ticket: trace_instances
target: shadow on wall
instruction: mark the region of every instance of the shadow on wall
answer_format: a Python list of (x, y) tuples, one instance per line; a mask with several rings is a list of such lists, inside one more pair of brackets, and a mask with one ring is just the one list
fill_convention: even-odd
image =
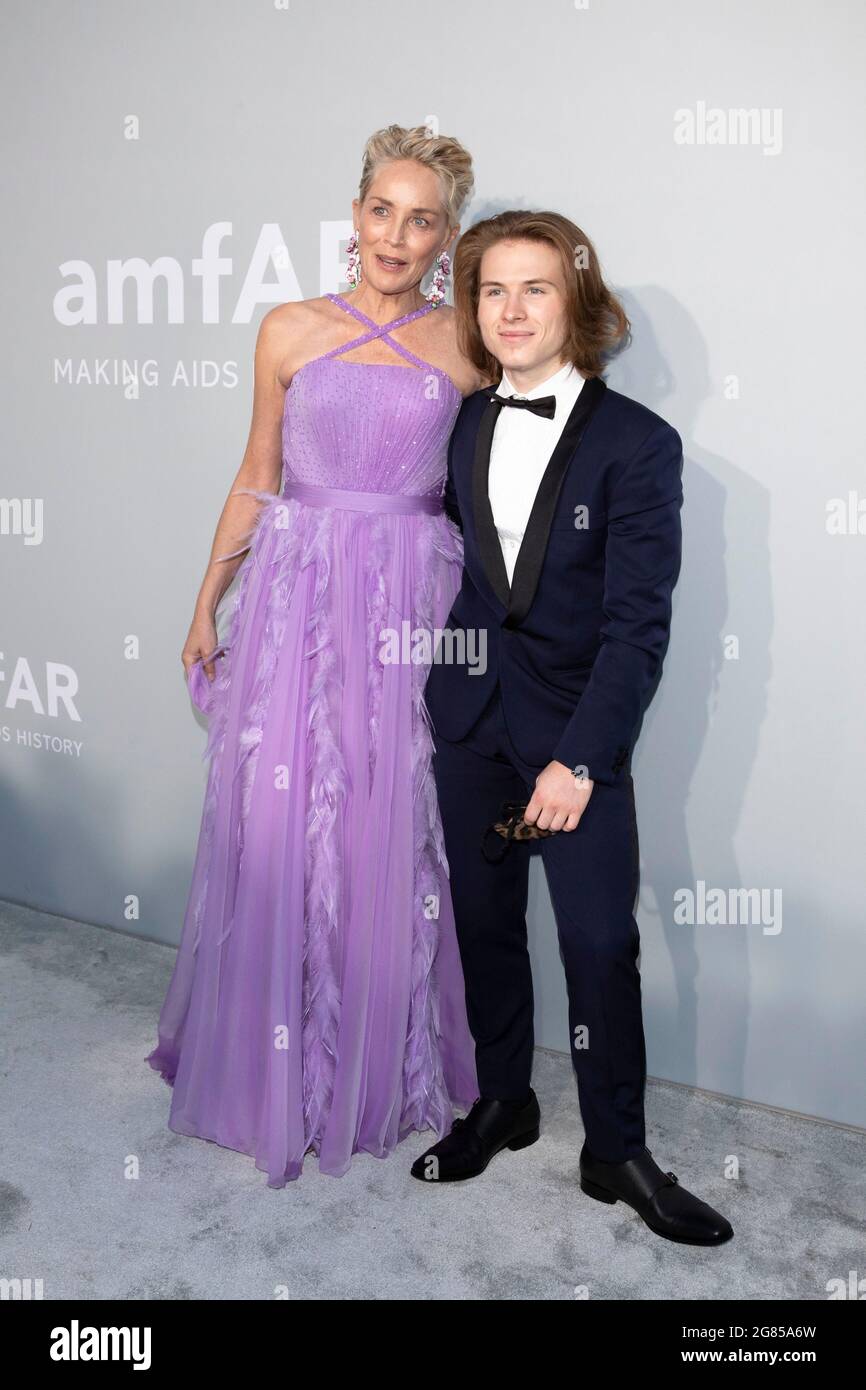
[[(667, 291), (649, 285), (621, 295), (632, 324), (633, 347), (612, 366), (608, 383), (671, 421), (684, 440), (683, 563), (673, 598), (672, 634), (659, 693), (647, 709), (634, 761), (642, 862), (639, 920), (657, 919), (669, 950), (677, 1002), (676, 1013), (648, 1010), (654, 1074), (697, 1085), (697, 1018), (699, 991), (703, 996), (701, 1084), (735, 1094), (746, 1095), (744, 1070), (751, 997), (748, 927), (724, 930), (726, 998), (711, 975), (714, 949), (705, 953), (702, 990), (692, 927), (673, 923), (674, 892), (701, 879), (726, 889), (742, 883), (734, 842), (767, 708), (772, 620), (769, 569), (769, 496), (766, 488), (728, 460), (697, 447), (694, 437), (703, 403), (721, 398), (721, 383), (710, 380), (707, 348), (696, 323)], [(730, 631), (729, 578), (744, 588), (732, 609), (742, 660), (726, 662), (722, 644)], [(725, 563), (727, 534), (738, 540), (740, 569), (730, 576)], [(712, 847), (710, 862), (692, 863), (689, 830), (695, 843)], [(723, 702), (719, 698), (724, 667), (730, 669)], [(707, 1074), (707, 1058), (711, 1056), (714, 1077)]]

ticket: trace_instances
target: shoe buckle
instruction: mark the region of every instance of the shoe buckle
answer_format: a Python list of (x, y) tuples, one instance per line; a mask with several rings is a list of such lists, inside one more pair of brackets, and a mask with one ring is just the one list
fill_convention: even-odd
[(678, 1178), (676, 1174), (670, 1171), (667, 1171), (666, 1176), (671, 1179), (671, 1185), (678, 1184)]

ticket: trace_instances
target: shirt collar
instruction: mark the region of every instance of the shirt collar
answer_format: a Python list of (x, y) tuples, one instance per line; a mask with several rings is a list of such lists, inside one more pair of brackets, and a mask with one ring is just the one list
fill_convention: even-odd
[(501, 381), (497, 389), (497, 394), (510, 396), (519, 395), (529, 399), (533, 399), (552, 394), (556, 395), (559, 388), (573, 385), (572, 377), (580, 378), (572, 363), (567, 362), (555, 373), (538, 385), (525, 392), (518, 392), (509, 379), (503, 368)]

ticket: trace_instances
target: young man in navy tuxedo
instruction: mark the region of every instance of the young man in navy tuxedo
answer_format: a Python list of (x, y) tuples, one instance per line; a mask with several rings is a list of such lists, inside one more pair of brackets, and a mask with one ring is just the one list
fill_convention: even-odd
[(530, 843), (513, 840), (497, 863), (481, 844), (507, 801), (526, 805), (524, 823), (550, 833), (535, 842), (543, 857), (567, 979), (570, 1037), (586, 1139), (579, 1158), (582, 1191), (604, 1202), (627, 1201), (655, 1233), (680, 1242), (715, 1245), (734, 1234), (727, 1220), (658, 1167), (645, 1145), (644, 1094), (646, 1068), (634, 903), (638, 885), (638, 843), (630, 755), (642, 711), (662, 666), (681, 551), (682, 447), (678, 432), (648, 408), (608, 388), (601, 377), (605, 357), (629, 336), (626, 315), (603, 281), (594, 248), (577, 226), (555, 213), (508, 212), (476, 225), (461, 239), (455, 260), (455, 296), (463, 349), (492, 384), (464, 400), (450, 443), (445, 507), (465, 538), (463, 582), (446, 624), (446, 635), (486, 636), (486, 668), (449, 660), (443, 639), (425, 689), (435, 733), (435, 771), (481, 1096), (468, 1114), (414, 1163), (412, 1175), (429, 1182), (467, 1179), (482, 1173), (494, 1154), (531, 1145), (539, 1136), (540, 1108), (530, 1084), (533, 1047), (533, 994), (526, 926)]

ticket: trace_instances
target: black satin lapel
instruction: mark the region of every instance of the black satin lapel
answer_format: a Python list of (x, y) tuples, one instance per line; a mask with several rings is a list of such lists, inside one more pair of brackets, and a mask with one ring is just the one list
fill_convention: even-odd
[(488, 483), (489, 466), (493, 432), (501, 407), (491, 400), (481, 415), (476, 438), (472, 482), (473, 513), (478, 547), (481, 561), (493, 594), (506, 610), (509, 604), (510, 590), (505, 563), (489, 500)]
[[(544, 561), (553, 516), (568, 466), (580, 443), (588, 421), (607, 389), (600, 377), (586, 379), (560, 437), (553, 451), (535, 497), (514, 569), (507, 614), (502, 626), (514, 629), (524, 620), (533, 602)], [(491, 527), (499, 550), (498, 539), (491, 513)], [(479, 472), (476, 454), (476, 481)], [(488, 441), (487, 450), (488, 460), (490, 446)]]

